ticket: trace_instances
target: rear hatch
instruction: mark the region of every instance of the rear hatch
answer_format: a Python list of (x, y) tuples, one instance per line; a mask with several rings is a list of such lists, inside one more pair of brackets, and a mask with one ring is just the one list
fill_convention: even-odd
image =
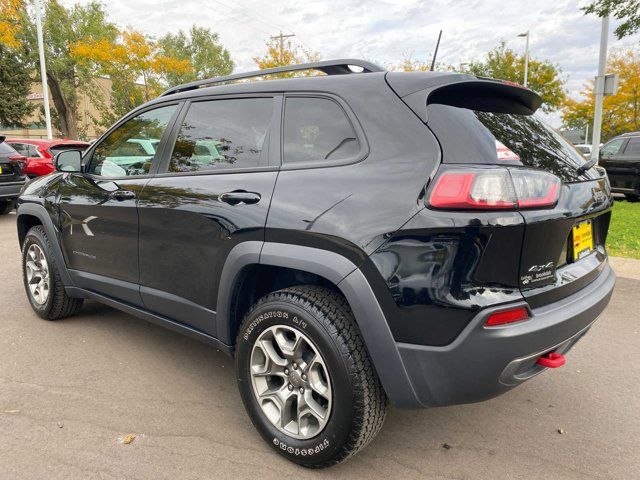
[(83, 151), (87, 149), (89, 145), (85, 143), (75, 143), (67, 142), (65, 143), (55, 144), (51, 145), (48, 149), (50, 153), (54, 156), (58, 153), (62, 151), (71, 150), (76, 150)]
[(23, 181), (24, 177), (22, 173), (20, 162), (25, 159), (9, 145), (0, 140), (0, 183)]
[[(540, 104), (539, 97), (529, 90), (495, 81), (477, 80), (442, 86), (427, 91), (426, 121), (440, 142), (443, 156), (438, 175), (459, 167), (462, 173), (479, 168), (495, 172), (509, 172), (505, 178), (511, 177), (516, 192), (536, 190), (538, 181), (550, 182), (554, 196), (551, 202), (537, 202), (541, 197), (535, 197), (533, 202), (516, 202), (516, 207), (526, 223), (522, 242), (518, 280), (520, 290), (533, 308), (556, 301), (577, 291), (593, 281), (604, 268), (606, 260), (605, 242), (610, 219), (611, 197), (609, 185), (602, 168), (580, 169), (587, 161), (574, 147), (549, 126), (534, 112)], [(494, 204), (486, 208), (509, 208)]]

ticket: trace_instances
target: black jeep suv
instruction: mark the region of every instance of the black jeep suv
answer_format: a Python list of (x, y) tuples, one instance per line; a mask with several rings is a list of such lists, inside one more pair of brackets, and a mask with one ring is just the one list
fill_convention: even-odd
[(0, 135), (0, 215), (4, 215), (10, 213), (14, 208), (20, 192), (26, 183), (27, 179), (22, 170), (26, 158), (19, 154), (15, 149), (5, 142), (5, 137)]
[(629, 201), (640, 201), (640, 131), (626, 133), (612, 139), (603, 146), (600, 150), (600, 165), (606, 170), (611, 186), (612, 193), (623, 193)]
[[(606, 307), (616, 281), (604, 250), (612, 203), (608, 181), (600, 169), (588, 168), (582, 155), (533, 114), (542, 102), (538, 94), (514, 84), (455, 73), (391, 73), (362, 60), (340, 60), (239, 74), (178, 86), (127, 115), (82, 155), (71, 150), (57, 155), (58, 173), (32, 181), (19, 200), (17, 224), (24, 265), (24, 284), (33, 309), (44, 319), (55, 320), (76, 313), (85, 299), (93, 299), (212, 344), (235, 357), (239, 390), (250, 417), (263, 438), (283, 456), (309, 468), (339, 463), (367, 445), (381, 428), (388, 402), (401, 407), (426, 407), (480, 401), (500, 394), (547, 369), (563, 365), (566, 354)], [(236, 80), (298, 70), (318, 70), (326, 75), (253, 82)]]

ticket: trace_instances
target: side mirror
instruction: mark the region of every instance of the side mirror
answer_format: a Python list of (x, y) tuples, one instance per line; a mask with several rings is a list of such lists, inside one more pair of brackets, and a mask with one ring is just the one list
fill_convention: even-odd
[(66, 150), (60, 152), (55, 155), (54, 160), (54, 165), (57, 171), (64, 172), (82, 172), (82, 152), (78, 150)]

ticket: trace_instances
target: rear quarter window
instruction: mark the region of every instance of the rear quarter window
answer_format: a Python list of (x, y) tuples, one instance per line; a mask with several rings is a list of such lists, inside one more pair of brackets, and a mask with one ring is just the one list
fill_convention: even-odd
[(360, 151), (360, 144), (354, 128), (346, 114), (340, 105), (331, 99), (319, 97), (288, 97), (285, 103), (284, 126), (284, 163), (306, 163), (339, 162), (348, 160), (357, 156)]

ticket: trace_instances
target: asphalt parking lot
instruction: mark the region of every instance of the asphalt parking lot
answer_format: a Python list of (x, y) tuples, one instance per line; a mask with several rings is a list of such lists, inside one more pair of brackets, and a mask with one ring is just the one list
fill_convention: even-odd
[[(591, 331), (569, 354), (565, 368), (546, 372), (502, 397), (480, 404), (417, 411), (390, 410), (383, 432), (364, 452), (344, 464), (325, 471), (307, 471), (280, 458), (261, 440), (245, 413), (235, 384), (232, 360), (210, 347), (91, 301), (86, 303), (79, 316), (56, 322), (44, 322), (32, 312), (23, 290), (14, 214), (0, 218), (0, 479), (98, 478), (102, 479), (311, 478), (530, 479), (637, 479), (640, 471), (640, 325), (638, 301), (640, 294), (640, 262), (622, 262), (613, 302)], [(130, 433), (137, 437), (127, 445), (121, 440)]]

